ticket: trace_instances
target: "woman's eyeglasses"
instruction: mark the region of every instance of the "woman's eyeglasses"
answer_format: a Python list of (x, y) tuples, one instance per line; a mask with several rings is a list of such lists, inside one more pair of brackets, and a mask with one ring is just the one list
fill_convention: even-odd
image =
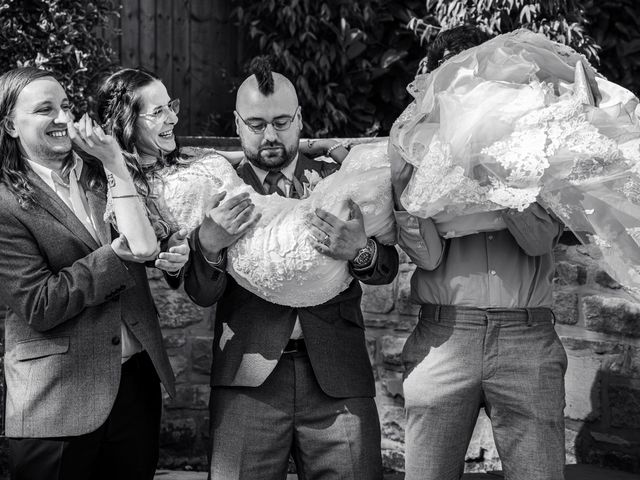
[(147, 113), (139, 114), (139, 117), (144, 117), (158, 123), (163, 122), (167, 119), (170, 113), (178, 114), (180, 110), (180, 99), (172, 99), (168, 104), (156, 107), (152, 112)]

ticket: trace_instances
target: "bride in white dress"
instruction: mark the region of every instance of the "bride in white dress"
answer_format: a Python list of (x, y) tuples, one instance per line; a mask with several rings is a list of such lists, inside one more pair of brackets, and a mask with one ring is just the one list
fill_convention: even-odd
[(98, 100), (98, 114), (107, 131), (116, 137), (123, 149), (142, 195), (146, 197), (149, 214), (160, 238), (180, 228), (191, 230), (198, 226), (216, 201), (218, 193), (224, 191), (227, 199), (245, 191), (253, 201), (260, 218), (228, 251), (228, 271), (240, 285), (268, 301), (296, 307), (318, 305), (334, 297), (351, 283), (347, 262), (333, 259), (320, 253), (313, 247), (312, 238), (306, 219), (318, 207), (344, 219), (348, 218), (350, 199), (358, 204), (363, 214), (366, 235), (388, 244), (395, 243), (395, 226), (393, 221), (389, 164), (386, 152), (386, 142), (354, 147), (342, 164), (340, 170), (324, 179), (308, 175), (309, 185), (305, 185), (306, 197), (299, 199), (285, 198), (274, 194), (261, 196), (240, 179), (229, 161), (217, 153), (194, 150), (195, 156), (185, 157), (178, 154), (172, 128), (177, 121), (177, 107), (158, 78), (147, 72), (127, 68), (111, 76), (102, 87)]

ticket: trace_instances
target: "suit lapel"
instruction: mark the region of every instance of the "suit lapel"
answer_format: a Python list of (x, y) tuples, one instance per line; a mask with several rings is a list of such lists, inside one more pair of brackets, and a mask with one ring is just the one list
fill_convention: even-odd
[(238, 175), (246, 184), (251, 186), (255, 191), (263, 195), (267, 194), (262, 183), (257, 176), (254, 170), (246, 159), (238, 166), (237, 171)]
[(88, 247), (94, 250), (99, 247), (95, 240), (76, 216), (49, 186), (33, 171), (29, 171), (28, 174), (29, 179), (34, 188), (34, 193), (38, 204), (55, 218), (63, 225), (74, 235), (81, 239)]
[(307, 157), (299, 153), (296, 167), (294, 173), (294, 177), (301, 182), (309, 182), (305, 174), (305, 170), (316, 170), (313, 161)]

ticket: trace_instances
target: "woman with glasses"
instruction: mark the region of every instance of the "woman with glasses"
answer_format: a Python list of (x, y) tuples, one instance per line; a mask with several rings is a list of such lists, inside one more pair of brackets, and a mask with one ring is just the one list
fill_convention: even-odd
[[(301, 198), (297, 199), (271, 195), (261, 200), (250, 218), (240, 227), (248, 233), (229, 250), (230, 270), (235, 266), (245, 273), (235, 272), (248, 288), (276, 303), (303, 305), (318, 304), (334, 296), (347, 286), (350, 278), (345, 264), (318, 254), (305, 239), (309, 235), (304, 217), (315, 208), (322, 207), (343, 215), (349, 211), (347, 199), (352, 199), (362, 207), (367, 225), (374, 229), (369, 235), (380, 238), (383, 230), (391, 243), (394, 236), (391, 208), (390, 180), (384, 146), (380, 146), (378, 155), (370, 155), (364, 159), (356, 154), (352, 162), (318, 184), (318, 193), (311, 191), (319, 180), (312, 176), (308, 184), (300, 185)], [(180, 105), (177, 99), (172, 100), (160, 79), (149, 72), (137, 69), (123, 69), (110, 76), (99, 89), (97, 111), (103, 127), (117, 139), (121, 146), (141, 195), (145, 198), (157, 234), (162, 240), (179, 229), (191, 230), (200, 224), (209, 210), (220, 202), (227, 200), (240, 196), (252, 197), (258, 194), (239, 178), (232, 166), (242, 157), (230, 155), (228, 159), (217, 153), (189, 156), (181, 155), (177, 146), (174, 132)], [(304, 153), (330, 153), (339, 164), (348, 152), (344, 147), (332, 140), (302, 140), (299, 145)], [(288, 131), (300, 112), (298, 107), (291, 115), (267, 122), (249, 118), (243, 121), (257, 137), (270, 127), (278, 133)], [(289, 244), (286, 265), (270, 263), (273, 241)], [(310, 278), (318, 282), (321, 288), (312, 289), (302, 284)], [(308, 291), (315, 291), (319, 297), (309, 296)], [(298, 271), (302, 264), (306, 265), (304, 273)]]

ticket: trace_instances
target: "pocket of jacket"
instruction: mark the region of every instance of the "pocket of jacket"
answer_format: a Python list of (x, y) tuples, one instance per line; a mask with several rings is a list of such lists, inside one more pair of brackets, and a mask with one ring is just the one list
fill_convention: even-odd
[(67, 353), (69, 349), (69, 339), (68, 335), (63, 337), (42, 338), (30, 340), (17, 343), (14, 349), (15, 358), (20, 361), (30, 360), (57, 354)]

